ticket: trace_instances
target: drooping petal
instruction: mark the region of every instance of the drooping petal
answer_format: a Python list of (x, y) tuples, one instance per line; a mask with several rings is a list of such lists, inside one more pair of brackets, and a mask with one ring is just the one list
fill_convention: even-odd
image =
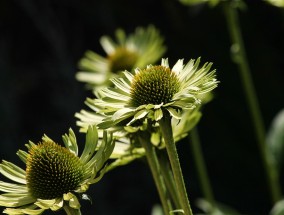
[(3, 160), (2, 164), (0, 164), (0, 173), (1, 173), (8, 178), (14, 181), (22, 184), (26, 184), (26, 174), (24, 170), (14, 164), (10, 162), (6, 161)]
[(38, 215), (43, 213), (45, 209), (32, 209), (26, 208), (22, 209), (6, 208), (3, 212), (3, 213), (11, 215), (21, 215), (25, 214), (32, 215)]
[(154, 116), (155, 121), (159, 121), (163, 116), (163, 112), (160, 108), (156, 110), (155, 109)]
[(57, 199), (52, 199), (48, 200), (44, 199), (37, 199), (37, 200), (34, 204), (43, 209), (48, 209), (53, 205), (55, 204), (56, 200)]
[(30, 204), (34, 202), (35, 202), (35, 198), (31, 197), (28, 193), (5, 193), (1, 195), (0, 196), (0, 205), (6, 207), (19, 207), (25, 205)]
[(27, 193), (28, 191), (27, 186), (25, 185), (10, 183), (5, 182), (1, 181), (0, 182), (0, 191), (5, 192), (22, 193)]

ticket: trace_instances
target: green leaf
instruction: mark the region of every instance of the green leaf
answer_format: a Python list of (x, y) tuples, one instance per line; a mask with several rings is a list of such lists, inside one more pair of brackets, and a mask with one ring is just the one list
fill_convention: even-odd
[(283, 164), (284, 148), (284, 109), (278, 113), (273, 120), (269, 130), (268, 133), (266, 141), (268, 146), (268, 149), (270, 153), (272, 156), (273, 160), (278, 167), (281, 168), (279, 167)]

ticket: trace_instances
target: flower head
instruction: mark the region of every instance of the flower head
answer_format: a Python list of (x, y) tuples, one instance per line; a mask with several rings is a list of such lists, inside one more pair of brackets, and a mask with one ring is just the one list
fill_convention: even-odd
[(216, 88), (218, 82), (215, 77), (215, 70), (210, 71), (212, 64), (207, 62), (199, 69), (200, 57), (196, 60), (190, 60), (185, 66), (182, 60), (178, 60), (171, 70), (167, 59), (162, 59), (161, 65), (155, 66), (150, 65), (143, 69), (136, 69), (134, 74), (125, 71), (122, 77), (111, 79), (115, 87), (102, 89), (100, 98), (88, 102), (97, 108), (98, 112), (107, 116), (102, 123), (97, 124), (101, 128), (108, 128), (117, 124), (121, 124), (134, 130), (144, 125), (150, 122), (154, 124), (158, 122), (163, 116), (164, 111), (168, 111), (173, 118), (180, 119), (184, 111), (198, 107), (201, 103), (201, 95), (207, 93)]
[(120, 29), (115, 32), (116, 41), (113, 41), (109, 36), (103, 36), (100, 41), (103, 48), (107, 55), (106, 57), (101, 56), (98, 54), (91, 51), (87, 51), (84, 58), (80, 59), (79, 65), (80, 71), (76, 74), (76, 78), (80, 81), (85, 82), (92, 87), (100, 88), (102, 86), (107, 86), (110, 84), (109, 79), (114, 77), (123, 70), (133, 71), (137, 67), (144, 67), (149, 64), (154, 63), (163, 55), (166, 49), (163, 43), (163, 39), (156, 28), (152, 26), (150, 26), (145, 29), (140, 27), (136, 29), (135, 33), (126, 36), (125, 32)]
[(70, 128), (69, 135), (65, 134), (63, 137), (65, 147), (59, 145), (45, 135), (40, 143), (36, 144), (30, 142), (27, 144), (28, 152), (19, 150), (17, 154), (26, 164), (26, 170), (23, 169), (8, 161), (3, 161), (0, 165), (0, 173), (17, 183), (6, 182), (0, 181), (0, 191), (6, 193), (0, 195), (0, 205), (6, 207), (3, 213), (10, 214), (41, 214), (45, 209), (57, 210), (67, 205), (72, 208), (79, 209), (80, 205), (78, 198), (79, 194), (83, 194), (88, 189), (89, 185), (98, 181), (103, 175), (105, 171), (104, 164), (109, 157), (113, 150), (114, 144), (112, 137), (104, 133), (103, 142), (97, 150), (98, 138), (97, 128), (89, 126), (86, 136), (86, 144), (81, 156), (78, 158), (78, 148), (75, 135)]

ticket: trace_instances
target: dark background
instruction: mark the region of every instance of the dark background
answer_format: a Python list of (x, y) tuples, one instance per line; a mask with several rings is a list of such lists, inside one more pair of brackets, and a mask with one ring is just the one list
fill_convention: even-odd
[[(128, 33), (133, 32), (136, 27), (154, 24), (164, 37), (168, 50), (165, 55), (172, 66), (178, 59), (183, 58), (187, 61), (191, 58), (202, 57), (202, 63), (209, 61), (213, 62), (221, 83), (215, 91), (215, 99), (205, 107), (199, 127), (203, 150), (215, 196), (217, 200), (238, 210), (242, 214), (267, 215), (271, 207), (268, 189), (250, 117), (237, 67), (231, 60), (230, 51), (230, 41), (222, 6), (211, 8), (205, 5), (190, 8), (182, 5), (176, 0), (153, 0), (136, 1), (126, 0), (122, 1), (112, 0), (59, 1), (53, 0), (0, 0), (0, 148), (1, 159), (12, 161), (24, 168), (15, 153), (19, 149), (25, 149), (24, 145), (28, 140), (39, 141), (44, 133), (56, 141), (61, 142), (61, 136), (71, 127), (75, 130), (79, 140), (84, 140), (84, 134), (79, 134), (75, 122), (74, 113), (85, 107), (84, 99), (92, 94), (86, 91), (83, 83), (76, 82), (75, 77), (78, 61), (88, 49), (104, 55), (98, 39), (105, 34), (113, 36), (113, 32), (120, 26)], [(284, 46), (284, 11), (261, 1), (248, 4), (247, 10), (240, 13), (240, 19), (248, 57), (266, 128), (268, 128), (273, 118), (284, 106), (283, 79), (284, 60), (283, 56)], [(144, 161), (137, 161), (129, 165), (119, 168), (105, 175), (102, 181), (92, 187), (88, 192), (92, 197), (94, 203), (83, 202), (82, 214), (111, 215), (149, 215), (153, 205), (159, 201), (150, 173)], [(194, 211), (198, 211), (194, 205), (196, 199), (202, 197), (189, 145), (186, 138), (178, 147), (189, 195)]]

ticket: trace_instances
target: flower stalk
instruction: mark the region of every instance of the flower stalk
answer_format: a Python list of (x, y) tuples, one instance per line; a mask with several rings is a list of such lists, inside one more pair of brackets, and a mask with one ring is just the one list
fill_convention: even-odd
[(175, 182), (173, 175), (168, 158), (167, 154), (165, 150), (162, 150), (158, 157), (160, 162), (161, 171), (164, 178), (167, 189), (169, 190), (170, 196), (174, 204), (176, 209), (180, 209), (181, 207), (181, 206), (177, 192), (177, 190)]
[(154, 179), (156, 187), (158, 191), (165, 215), (169, 215), (169, 213), (172, 209), (171, 201), (170, 200), (168, 196), (167, 189), (162, 175), (160, 165), (157, 156), (155, 147), (150, 143), (150, 138), (148, 137), (150, 136), (145, 133), (140, 132), (139, 139), (139, 141), (145, 150), (148, 163)]
[(165, 142), (166, 148), (169, 158), (175, 181), (177, 189), (180, 202), (181, 202), (182, 208), (184, 210), (184, 214), (189, 215), (193, 215), (188, 198), (186, 189), (180, 164), (177, 151), (176, 146), (174, 142), (172, 128), (171, 123), (171, 119), (170, 115), (166, 110), (162, 113), (164, 114), (163, 118), (159, 121), (162, 134)]
[(81, 213), (80, 209), (76, 209), (72, 208), (67, 205), (63, 206), (63, 208), (67, 215), (81, 215)]
[(225, 15), (227, 20), (227, 24), (231, 39), (232, 43), (232, 52), (234, 61), (238, 65), (241, 78), (247, 101), (251, 115), (254, 127), (260, 153), (264, 166), (271, 195), (272, 201), (274, 203), (281, 199), (281, 192), (278, 173), (275, 166), (271, 161), (268, 152), (266, 148), (265, 139), (265, 130), (263, 121), (252, 78), (246, 54), (243, 40), (238, 17), (238, 12), (234, 0), (229, 2), (225, 2), (224, 7)]

